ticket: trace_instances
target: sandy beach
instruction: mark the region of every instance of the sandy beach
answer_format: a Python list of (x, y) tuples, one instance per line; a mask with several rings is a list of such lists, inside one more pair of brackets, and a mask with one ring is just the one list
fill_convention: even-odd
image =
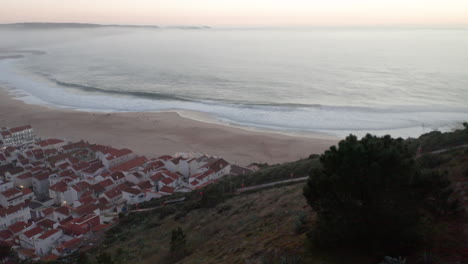
[(152, 157), (179, 152), (199, 152), (222, 157), (232, 162), (242, 165), (247, 165), (253, 162), (280, 163), (299, 159), (314, 153), (318, 154), (337, 142), (337, 140), (286, 135), (277, 133), (261, 132), (245, 129), (197, 121), (183, 117), (175, 112), (156, 113), (152, 112), (126, 113), (94, 113), (27, 104), (11, 96), (7, 90), (0, 88), (0, 126), (6, 126), (11, 127), (28, 124), (32, 125), (37, 135), (42, 138), (59, 138), (71, 141), (85, 140), (91, 143), (97, 143), (122, 148), (128, 148), (141, 155)]

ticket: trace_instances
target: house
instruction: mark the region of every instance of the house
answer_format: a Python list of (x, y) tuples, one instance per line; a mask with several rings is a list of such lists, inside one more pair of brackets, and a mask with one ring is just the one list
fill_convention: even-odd
[(35, 249), (35, 239), (42, 235), (43, 231), (40, 227), (37, 226), (19, 235), (19, 240), (20, 244), (22, 247), (31, 249)]
[(13, 168), (8, 170), (5, 174), (5, 179), (9, 181), (15, 182), (16, 177), (20, 176), (21, 175), (26, 172), (25, 171), (24, 168), (20, 167), (15, 167)]
[(143, 165), (147, 162), (147, 158), (143, 156), (142, 156), (122, 163), (118, 165), (111, 167), (110, 170), (112, 172), (122, 171), (123, 172), (129, 172), (136, 168), (137, 168)]
[(61, 181), (49, 187), (49, 197), (55, 200), (55, 204), (60, 205), (68, 203), (70, 204), (74, 201), (67, 201), (65, 194), (68, 191), (69, 187), (65, 181)]
[(31, 188), (32, 186), (32, 177), (33, 177), (32, 173), (28, 171), (28, 172), (25, 173), (17, 177), (16, 178), (15, 182), (15, 186), (22, 188)]
[(33, 195), (33, 193), (29, 188), (25, 188), (21, 189), (15, 187), (6, 190), (0, 193), (0, 204), (5, 207), (17, 205), (18, 204), (23, 203), (27, 200), (28, 200), (32, 199)]
[(92, 231), (93, 227), (98, 226), (100, 223), (100, 219), (99, 215), (91, 214), (79, 218), (75, 218), (69, 221), (63, 226), (65, 233), (70, 234), (76, 236), (80, 236), (86, 234), (91, 231)]
[(63, 236), (63, 231), (60, 229), (52, 229), (48, 231), (47, 231), (35, 239), (34, 244), (35, 249), (35, 253), (39, 255), (40, 256), (44, 256), (46, 255), (53, 249), (56, 242), (59, 238)]
[(32, 223), (28, 223), (23, 221), (19, 221), (5, 228), (10, 231), (12, 235), (17, 236), (22, 233), (34, 227)]
[(115, 204), (120, 204), (120, 200), (122, 199), (122, 194), (121, 190), (117, 187), (114, 188), (108, 191), (104, 192), (103, 197), (109, 202)]
[(43, 140), (35, 143), (35, 145), (39, 148), (43, 150), (50, 149), (57, 149), (67, 145), (67, 142), (64, 141), (59, 139), (46, 139), (48, 140)]
[(127, 201), (127, 204), (137, 204), (142, 202), (145, 201), (145, 194), (140, 190), (135, 188), (129, 187), (121, 187), (120, 189), (122, 193), (122, 196), (125, 201)]
[(126, 181), (126, 177), (124, 173), (120, 171), (115, 171), (109, 176), (112, 180), (114, 183), (114, 184), (118, 185), (124, 183)]
[(104, 166), (108, 169), (112, 167), (114, 167), (120, 164), (128, 161), (136, 157), (136, 156), (131, 150), (127, 149), (121, 149), (121, 150), (113, 148), (100, 145), (92, 145), (94, 146), (90, 146), (90, 149), (95, 152), (97, 156), (102, 162)]
[(174, 193), (175, 189), (169, 186), (164, 186), (158, 191), (161, 193), (165, 195), (172, 195)]
[(48, 196), (49, 194), (49, 173), (45, 172), (34, 175), (33, 174), (32, 180), (32, 184), (34, 193), (38, 196)]

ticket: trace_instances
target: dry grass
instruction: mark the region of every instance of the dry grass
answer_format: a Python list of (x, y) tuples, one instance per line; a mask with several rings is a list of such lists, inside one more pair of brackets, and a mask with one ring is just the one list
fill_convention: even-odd
[[(275, 259), (285, 256), (303, 256), (305, 234), (296, 234), (295, 223), (300, 213), (305, 214), (309, 221), (313, 216), (312, 212), (302, 195), (303, 183), (270, 189), (254, 193), (237, 196), (214, 208), (193, 210), (184, 217), (175, 220), (175, 215), (168, 216), (164, 220), (154, 219), (146, 219), (152, 224), (157, 223), (162, 224), (157, 227), (144, 230), (140, 226), (130, 232), (126, 240), (116, 243), (106, 250), (112, 254), (114, 258), (119, 259), (124, 263), (141, 263), (145, 264), (162, 263), (167, 263), (167, 257), (169, 253), (171, 230), (181, 226), (187, 237), (188, 256), (177, 263), (260, 263), (262, 259), (270, 258)], [(119, 250), (122, 254), (118, 255)]]

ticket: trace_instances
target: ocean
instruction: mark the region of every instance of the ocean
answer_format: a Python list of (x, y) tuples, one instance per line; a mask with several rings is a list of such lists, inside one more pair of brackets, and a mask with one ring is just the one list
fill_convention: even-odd
[(468, 31), (461, 29), (375, 29), (371, 28), (259, 29), (185, 29), (100, 27), (94, 28), (17, 29), (0, 28), (0, 86), (9, 88), (18, 98), (28, 103), (87, 111), (112, 112), (156, 111), (183, 110), (185, 114), (194, 111), (208, 114), (213, 122), (284, 132), (317, 132), (342, 137), (352, 133), (361, 136), (368, 132), (380, 135), (387, 134), (404, 137), (414, 137), (432, 130), (446, 131), (455, 128), (468, 119)]

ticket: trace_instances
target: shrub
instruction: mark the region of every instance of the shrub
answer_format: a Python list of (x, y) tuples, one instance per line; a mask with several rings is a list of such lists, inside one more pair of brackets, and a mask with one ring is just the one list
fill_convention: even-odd
[(428, 175), (418, 169), (414, 161), (413, 156), (402, 139), (394, 139), (389, 136), (379, 137), (368, 135), (360, 140), (351, 135), (339, 143), (338, 147), (333, 146), (320, 157), (322, 168), (313, 170), (304, 189), (304, 194), (308, 202), (317, 213), (317, 224), (311, 235), (311, 239), (319, 246), (335, 247), (340, 246), (357, 246), (358, 242), (363, 246), (386, 252), (399, 252), (411, 249), (421, 240), (421, 236), (418, 232), (422, 217), (422, 212), (433, 204), (442, 204), (450, 191), (445, 189), (447, 182), (438, 174), (434, 172)]

